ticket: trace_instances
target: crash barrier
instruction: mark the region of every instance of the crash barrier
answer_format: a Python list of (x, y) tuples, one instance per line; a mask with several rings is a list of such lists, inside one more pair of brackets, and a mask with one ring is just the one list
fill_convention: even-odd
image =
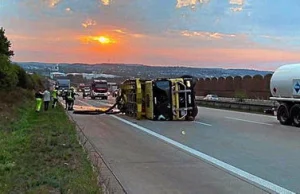
[(88, 154), (88, 158), (90, 161), (92, 165), (94, 172), (96, 172), (98, 176), (98, 184), (101, 188), (102, 192), (100, 193), (109, 194), (113, 193), (116, 194), (126, 194), (128, 193), (123, 186), (118, 178), (109, 166), (107, 161), (105, 160), (100, 152), (97, 148), (92, 142), (85, 134), (84, 131), (85, 129), (80, 127), (75, 121), (68, 111), (67, 113), (69, 117), (73, 122), (76, 125), (77, 137), (80, 144), (87, 153)]
[(255, 112), (259, 112), (263, 113), (265, 110), (275, 108), (277, 107), (277, 103), (271, 104), (257, 104), (246, 102), (238, 102), (222, 101), (218, 100), (218, 101), (211, 100), (207, 100), (197, 99), (196, 102), (197, 105), (202, 106), (206, 106), (218, 108), (222, 108), (238, 110), (251, 111)]

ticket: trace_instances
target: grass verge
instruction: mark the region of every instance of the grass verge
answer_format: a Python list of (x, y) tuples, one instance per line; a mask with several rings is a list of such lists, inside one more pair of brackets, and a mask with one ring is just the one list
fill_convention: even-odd
[(17, 113), (6, 114), (6, 117), (12, 116), (19, 119), (11, 119), (7, 124), (7, 119), (0, 121), (0, 193), (95, 193), (101, 193), (97, 183), (97, 176), (92, 170), (90, 163), (87, 158), (87, 155), (79, 144), (77, 140), (75, 125), (70, 122), (62, 107), (58, 107), (45, 112), (36, 113), (34, 110), (34, 100), (28, 100), (17, 107)]

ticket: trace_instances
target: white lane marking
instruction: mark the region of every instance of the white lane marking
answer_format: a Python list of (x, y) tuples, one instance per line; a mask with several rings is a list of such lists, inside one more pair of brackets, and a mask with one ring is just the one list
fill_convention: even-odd
[(264, 117), (276, 119), (276, 116), (265, 115), (261, 114), (251, 113), (238, 111), (228, 110), (214, 108), (210, 108), (199, 106), (198, 107), (198, 108), (203, 109), (215, 111), (217, 111), (231, 113), (236, 113), (240, 114), (249, 115), (261, 117)]
[(266, 123), (253, 121), (249, 120), (246, 120), (237, 118), (229, 117), (224, 117), (227, 119), (239, 121), (251, 123), (264, 125), (273, 126), (273, 124)]
[(295, 193), (291, 191), (277, 185), (261, 178), (251, 174), (219, 160), (187, 146), (173, 140), (164, 136), (154, 132), (149, 129), (146, 128), (126, 120), (114, 115), (110, 115), (114, 118), (122, 122), (132, 126), (157, 138), (164, 141), (189, 153), (196, 156), (205, 161), (211, 164), (223, 169), (228, 172), (237, 176), (253, 184), (268, 190), (270, 190), (273, 192), (288, 194), (293, 194)]
[(196, 123), (207, 126), (212, 127), (212, 125), (210, 124), (205, 123), (197, 121), (193, 121)]

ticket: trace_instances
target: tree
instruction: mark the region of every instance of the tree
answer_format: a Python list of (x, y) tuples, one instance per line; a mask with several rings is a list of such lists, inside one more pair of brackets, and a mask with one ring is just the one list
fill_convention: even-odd
[(17, 75), (15, 70), (11, 64), (10, 60), (9, 60), (8, 56), (2, 55), (0, 55), (0, 89), (10, 89), (16, 87), (16, 86), (18, 82), (18, 75)]
[(0, 55), (4, 55), (10, 57), (14, 55), (14, 53), (11, 49), (10, 51), (11, 43), (7, 38), (5, 35), (5, 31), (1, 26), (0, 31)]

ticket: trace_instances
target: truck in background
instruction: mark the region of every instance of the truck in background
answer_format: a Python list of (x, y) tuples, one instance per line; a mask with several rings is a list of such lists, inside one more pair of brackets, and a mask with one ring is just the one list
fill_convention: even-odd
[(105, 80), (93, 80), (91, 84), (91, 88), (90, 93), (91, 99), (95, 99), (98, 98), (107, 100), (108, 98), (109, 93), (108, 90), (108, 82)]
[(278, 101), (279, 105), (277, 109), (277, 118), (281, 124), (286, 125), (290, 125), (292, 124), (297, 127), (300, 127), (300, 64), (291, 64), (289, 65), (285, 65), (278, 68), (273, 74), (271, 78), (270, 85), (270, 89), (272, 96), (270, 100)]
[(68, 79), (57, 79), (56, 82), (56, 86), (57, 86), (59, 91), (66, 90), (68, 90), (70, 87), (70, 80)]
[(63, 97), (70, 88), (70, 80), (68, 79), (57, 79), (56, 82), (56, 87), (58, 88), (58, 92), (59, 96)]

